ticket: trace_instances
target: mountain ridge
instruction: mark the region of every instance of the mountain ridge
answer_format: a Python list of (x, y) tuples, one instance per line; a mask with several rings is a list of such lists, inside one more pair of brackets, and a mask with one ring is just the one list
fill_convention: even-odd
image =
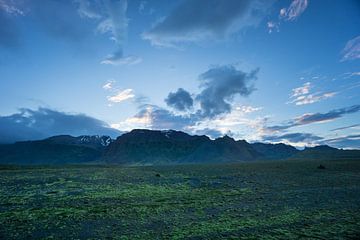
[(303, 150), (299, 150), (292, 146), (281, 143), (275, 144), (258, 142), (249, 144), (246, 140), (236, 140), (226, 135), (213, 140), (204, 135), (190, 135), (182, 131), (166, 130), (135, 129), (114, 139), (108, 136), (86, 135), (75, 137), (68, 135), (57, 135), (42, 140), (17, 142), (13, 144), (0, 144), (0, 164), (70, 164), (97, 163), (131, 165), (156, 165), (198, 163), (217, 163), (247, 161), (297, 159), (329, 159), (360, 158), (360, 150), (342, 150), (325, 145), (313, 147), (307, 147)]

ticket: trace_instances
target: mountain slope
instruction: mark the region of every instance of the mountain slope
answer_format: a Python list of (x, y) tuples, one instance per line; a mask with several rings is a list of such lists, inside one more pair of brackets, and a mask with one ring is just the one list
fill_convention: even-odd
[(149, 165), (195, 163), (217, 163), (262, 160), (303, 159), (319, 159), (323, 160), (342, 159), (360, 159), (360, 151), (356, 150), (341, 150), (327, 146), (320, 146), (299, 150), (291, 146), (283, 144), (274, 144), (256, 143), (250, 144), (244, 140), (235, 141), (232, 137), (226, 136), (212, 140), (206, 136), (190, 135), (180, 131), (168, 130), (164, 131), (136, 129), (121, 136), (114, 140), (107, 136), (83, 136), (75, 137), (67, 135), (54, 136), (40, 141), (34, 141), (18, 142), (14, 144), (8, 144), (0, 145), (0, 164), (75, 164), (91, 162), (99, 162), (111, 164), (134, 165)]
[(142, 130), (136, 129), (117, 138), (106, 150), (103, 158), (107, 163), (132, 164), (158, 164), (181, 163), (219, 162), (230, 162), (248, 160), (255, 160), (259, 155), (256, 151), (252, 149), (251, 145), (244, 141), (237, 141), (227, 136), (215, 140), (211, 140), (205, 136), (192, 136), (182, 132), (170, 130), (166, 131)]
[(331, 147), (330, 147), (326, 145), (321, 145), (323, 146), (307, 147), (303, 150), (292, 156), (291, 159), (307, 159), (328, 160), (335, 160), (350, 159), (359, 159), (360, 161), (360, 151), (358, 150), (344, 150)]
[(281, 143), (277, 144), (261, 143), (257, 142), (250, 145), (254, 148), (254, 150), (257, 152), (261, 155), (261, 159), (267, 160), (286, 159), (294, 155), (299, 152), (299, 150), (292, 146)]
[(37, 141), (30, 141), (18, 142), (14, 144), (6, 144), (0, 145), (0, 163), (13, 164), (59, 164), (80, 163), (89, 162), (97, 160), (101, 157), (103, 151), (112, 140), (109, 136), (86, 136), (74, 137), (67, 135), (60, 135)]

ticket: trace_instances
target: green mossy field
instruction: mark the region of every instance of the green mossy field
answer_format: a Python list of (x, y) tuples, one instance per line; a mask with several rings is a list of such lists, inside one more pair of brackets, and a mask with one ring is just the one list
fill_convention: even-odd
[[(84, 165), (80, 166), (33, 167), (16, 167), (4, 166), (0, 167), (0, 239), (360, 239), (360, 161), (308, 161), (286, 161), (254, 162), (219, 165), (193, 165), (133, 167)], [(324, 165), (326, 169), (317, 169), (320, 164)]]

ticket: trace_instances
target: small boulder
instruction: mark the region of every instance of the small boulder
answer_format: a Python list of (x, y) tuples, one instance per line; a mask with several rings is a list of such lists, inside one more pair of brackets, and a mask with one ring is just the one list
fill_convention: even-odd
[(154, 176), (158, 177), (162, 176), (158, 173)]
[(317, 168), (318, 169), (326, 169), (324, 165), (320, 164)]

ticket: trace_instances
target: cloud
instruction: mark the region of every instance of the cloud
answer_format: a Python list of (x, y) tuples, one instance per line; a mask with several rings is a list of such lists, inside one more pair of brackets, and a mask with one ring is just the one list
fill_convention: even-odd
[(98, 31), (102, 33), (110, 32), (112, 36), (112, 40), (116, 43), (117, 49), (114, 53), (109, 55), (101, 62), (102, 64), (119, 65), (132, 65), (140, 63), (142, 59), (136, 56), (124, 56), (123, 48), (126, 40), (127, 39), (128, 19), (126, 15), (127, 9), (127, 0), (119, 0), (115, 1), (109, 0), (108, 1), (104, 1), (105, 13), (107, 16), (98, 26)]
[(288, 21), (293, 21), (297, 19), (306, 9), (308, 5), (308, 0), (293, 0), (289, 7), (287, 8), (282, 8), (280, 11), (280, 18), (282, 18)]
[(279, 29), (279, 23), (278, 23), (274, 21), (269, 21), (267, 22), (268, 32), (271, 33), (275, 31), (277, 32), (281, 31)]
[(20, 39), (17, 26), (12, 19), (12, 16), (11, 16), (4, 11), (3, 12), (0, 8), (0, 47), (2, 47), (10, 49), (17, 47), (19, 44)]
[(253, 81), (257, 79), (257, 74), (259, 69), (254, 70), (250, 73), (246, 73), (236, 69), (233, 65), (226, 65), (224, 66), (217, 66), (212, 68), (200, 75), (201, 87), (203, 90), (196, 97), (196, 99), (200, 104), (201, 109), (199, 113), (201, 116), (211, 118), (220, 114), (231, 112), (231, 104), (229, 103), (236, 95), (247, 96), (251, 94), (255, 89), (253, 83)]
[(14, 20), (15, 18), (20, 17), (25, 15), (24, 9), (23, 11), (21, 1), (9, 0), (0, 0), (0, 47), (11, 49), (15, 48), (19, 46), (20, 39), (18, 27)]
[(270, 33), (275, 32), (279, 32), (280, 30), (280, 25), (282, 21), (293, 21), (297, 19), (306, 9), (308, 6), (308, 0), (293, 0), (289, 7), (280, 9), (279, 13), (278, 20), (274, 21), (268, 21), (267, 24), (268, 32)]
[(357, 133), (357, 134), (348, 135), (334, 138), (328, 139), (324, 139), (326, 140), (322, 141), (322, 144), (326, 144), (337, 148), (352, 149), (360, 149), (360, 134)]
[(332, 110), (326, 113), (308, 113), (289, 121), (283, 125), (279, 125), (267, 127), (265, 129), (271, 132), (281, 131), (297, 126), (305, 125), (315, 123), (320, 123), (330, 121), (342, 117), (347, 114), (355, 113), (360, 111), (360, 105), (354, 105), (352, 106), (338, 109)]
[(306, 82), (302, 87), (294, 88), (290, 97), (292, 99), (289, 103), (295, 103), (295, 105), (303, 105), (315, 103), (332, 97), (336, 95), (336, 93), (334, 92), (321, 93), (321, 92), (313, 94), (310, 94), (310, 90), (312, 87), (310, 82)]
[(240, 1), (236, 0), (216, 1), (218, 0), (185, 0), (178, 5), (172, 12), (157, 23), (148, 31), (143, 34), (143, 38), (149, 40), (153, 45), (169, 47), (174, 47), (177, 43), (186, 42), (193, 42), (218, 38), (223, 38), (229, 34), (239, 31), (245, 27), (257, 25), (264, 15), (264, 14), (272, 3), (272, 1), (265, 1), (259, 0), (255, 1), (245, 0)]
[(291, 97), (295, 97), (308, 94), (310, 92), (311, 84), (312, 83), (308, 82), (302, 85), (304, 86), (301, 87), (295, 88), (291, 91), (293, 92), (291, 96)]
[(143, 14), (146, 6), (147, 5), (147, 1), (141, 1), (139, 5), (138, 10), (140, 14)]
[(224, 135), (222, 132), (216, 129), (205, 128), (203, 129), (199, 129), (194, 132), (193, 133), (193, 134), (200, 135), (205, 135), (213, 139), (218, 138)]
[(360, 57), (360, 36), (358, 36), (353, 39), (349, 40), (342, 51), (342, 57), (341, 61), (346, 61), (359, 59)]
[(303, 105), (315, 103), (320, 101), (323, 100), (330, 98), (336, 95), (336, 93), (334, 92), (327, 92), (329, 93), (315, 94), (316, 95), (311, 94), (304, 96), (300, 96), (293, 100), (292, 102), (296, 104), (297, 105)]
[(106, 64), (118, 66), (116, 65), (135, 65), (142, 62), (142, 58), (135, 56), (132, 55), (124, 57), (122, 53), (123, 52), (115, 52), (115, 53), (108, 55), (105, 59), (101, 61), (101, 64)]
[(193, 107), (193, 100), (189, 92), (188, 92), (181, 88), (179, 88), (175, 93), (171, 92), (165, 100), (168, 106), (172, 107), (177, 110), (179, 111), (183, 111), (188, 110)]
[(360, 124), (353, 124), (355, 125), (346, 126), (338, 128), (333, 129), (330, 131), (336, 131), (348, 129), (354, 129), (352, 128), (359, 129), (360, 129), (359, 126), (360, 128)]
[(129, 99), (134, 98), (135, 96), (133, 92), (133, 89), (124, 89), (126, 90), (119, 91), (116, 95), (112, 96), (108, 96), (108, 98), (107, 98), (109, 102), (118, 103), (122, 102)]
[(118, 65), (132, 65), (140, 63), (143, 60), (139, 57), (131, 55), (128, 56), (124, 55), (124, 46), (127, 39), (128, 27), (128, 19), (126, 15), (127, 11), (127, 0), (105, 0), (101, 1), (79, 0), (74, 1), (78, 4), (78, 12), (81, 18), (88, 18), (97, 21), (98, 23), (96, 30), (98, 33), (105, 34), (110, 34), (111, 38), (110, 38), (115, 44), (117, 49), (113, 53), (106, 56), (104, 60), (101, 61), (101, 64)]
[(45, 108), (40, 108), (36, 110), (26, 109), (20, 109), (20, 112), (7, 116), (0, 116), (0, 143), (11, 143), (16, 141), (33, 140), (41, 139), (55, 135), (67, 134), (76, 136), (83, 135), (108, 135), (112, 137), (116, 137), (122, 133), (117, 130), (112, 128), (106, 123), (83, 114), (73, 114), (61, 112)]
[(80, 16), (84, 18), (99, 19), (102, 17), (101, 15), (97, 10), (95, 6), (88, 0), (75, 0), (75, 4), (76, 2), (79, 6), (78, 7), (78, 12)]
[(195, 123), (187, 128), (191, 133), (196, 134), (206, 129), (210, 129), (215, 130), (221, 132), (222, 135), (231, 133), (233, 137), (241, 138), (245, 138), (248, 140), (258, 140), (262, 134), (261, 132), (263, 128), (265, 119), (257, 117), (248, 117), (247, 115), (260, 110), (261, 108), (254, 107), (248, 106), (237, 106), (235, 105), (230, 113), (217, 116), (211, 119), (203, 118), (199, 117)]
[[(195, 98), (188, 92), (184, 89), (180, 88), (174, 92), (170, 92), (165, 101), (167, 105), (178, 111), (174, 112), (158, 106), (149, 104), (143, 104), (143, 101), (138, 101), (139, 107), (138, 113), (124, 121), (111, 125), (117, 129), (128, 130), (135, 128), (166, 129), (171, 129), (180, 130), (195, 134), (203, 133), (207, 132), (210, 137), (218, 136), (229, 133), (233, 127), (246, 126), (252, 129), (258, 129), (260, 119), (246, 119), (244, 116), (260, 110), (263, 108), (245, 105), (233, 104), (233, 101), (236, 96), (249, 96), (255, 89), (252, 82), (257, 78), (258, 69), (247, 73), (243, 72), (230, 65), (223, 66), (214, 66), (207, 71), (199, 75), (200, 85), (200, 93), (194, 94)], [(179, 114), (183, 111), (187, 112)]]
[(123, 129), (128, 130), (135, 128), (165, 129), (173, 129), (178, 130), (187, 131), (188, 126), (192, 125), (196, 120), (196, 116), (191, 116), (177, 115), (163, 108), (159, 107), (155, 105), (145, 104), (147, 105), (140, 106), (140, 110), (136, 115), (132, 117), (127, 119), (123, 122), (118, 123), (114, 126), (119, 129)]
[(113, 88), (113, 84), (116, 82), (113, 80), (109, 80), (101, 87), (105, 90), (110, 90)]
[(290, 143), (295, 144), (293, 143), (299, 144), (297, 143), (313, 144), (320, 140), (324, 139), (323, 138), (309, 133), (287, 133), (289, 134), (279, 135), (273, 135), (265, 136), (264, 135), (263, 140), (273, 142), (277, 142)]
[(244, 113), (250, 113), (258, 111), (262, 109), (261, 107), (243, 106), (245, 105), (237, 107), (236, 106), (236, 110), (237, 110)]
[(9, 0), (0, 0), (0, 11), (3, 11), (10, 15), (24, 15), (24, 12), (19, 5), (19, 1)]

